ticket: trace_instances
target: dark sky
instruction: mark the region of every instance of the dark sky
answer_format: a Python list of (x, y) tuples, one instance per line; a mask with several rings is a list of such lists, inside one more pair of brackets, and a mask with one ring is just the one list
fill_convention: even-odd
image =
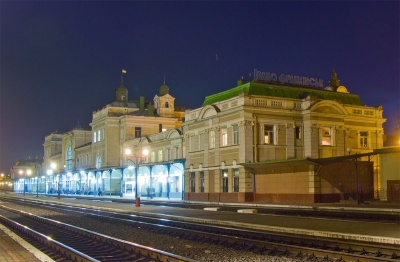
[(151, 101), (165, 78), (176, 103), (189, 109), (201, 107), (205, 96), (234, 87), (241, 75), (246, 76), (255, 69), (262, 71), (297, 75), (324, 79), (324, 85), (328, 86), (331, 70), (335, 69), (342, 84), (352, 93), (359, 94), (362, 101), (368, 106), (382, 105), (387, 122), (385, 126), (385, 133), (392, 133), (400, 123), (399, 42), (399, 1), (182, 1), (0, 1), (1, 47), (0, 126), (0, 171), (7, 172), (17, 160), (30, 157), (43, 157), (44, 137), (54, 131), (70, 130), (79, 123), (87, 126), (90, 122), (94, 111), (115, 100), (115, 91), (121, 84), (121, 68), (128, 70), (123, 82), (129, 91), (130, 101), (142, 96)]

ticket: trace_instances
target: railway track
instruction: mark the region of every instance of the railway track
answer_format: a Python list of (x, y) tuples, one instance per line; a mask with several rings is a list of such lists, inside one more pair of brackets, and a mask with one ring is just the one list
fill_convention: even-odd
[[(3, 215), (0, 215), (0, 222), (25, 239), (40, 250), (56, 261), (159, 261), (194, 261), (191, 259), (179, 256), (159, 250), (108, 236), (54, 220), (34, 215), (23, 211), (1, 206)], [(5, 214), (12, 218), (7, 218)], [(15, 214), (19, 215), (17, 218)]]
[[(67, 212), (78, 212), (87, 216), (112, 224), (128, 223), (135, 227), (139, 227), (154, 232), (174, 237), (184, 238), (201, 242), (207, 242), (232, 248), (241, 248), (258, 254), (279, 255), (289, 255), (300, 259), (309, 258), (321, 258), (342, 261), (400, 261), (399, 247), (394, 245), (380, 245), (350, 241), (342, 241), (320, 238), (313, 238), (302, 236), (298, 236), (231, 228), (214, 226), (153, 218), (149, 217), (135, 216), (128, 214), (89, 209), (87, 208), (83, 209), (71, 206), (59, 205), (51, 204), (51, 207), (64, 210), (67, 209)], [(48, 208), (43, 202), (35, 203), (28, 201), (24, 201), (26, 205), (27, 203)]]

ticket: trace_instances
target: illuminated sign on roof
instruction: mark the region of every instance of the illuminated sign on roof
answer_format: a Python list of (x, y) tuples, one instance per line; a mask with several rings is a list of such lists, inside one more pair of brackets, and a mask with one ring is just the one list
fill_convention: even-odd
[(270, 82), (274, 82), (282, 84), (286, 84), (297, 85), (313, 87), (319, 87), (323, 88), (323, 80), (321, 79), (306, 77), (293, 75), (283, 74), (279, 74), (267, 72), (258, 71), (257, 69), (254, 69), (254, 80), (258, 80)]

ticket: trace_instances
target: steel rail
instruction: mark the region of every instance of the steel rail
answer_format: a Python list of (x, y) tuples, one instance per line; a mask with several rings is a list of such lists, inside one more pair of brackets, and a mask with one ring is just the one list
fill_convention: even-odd
[[(68, 231), (72, 238), (79, 239), (75, 237), (79, 235), (80, 242), (84, 241), (81, 239), (86, 239), (85, 245), (88, 245), (88, 247), (81, 248), (86, 251), (77, 251), (76, 249), (69, 247), (69, 252), (75, 253), (76, 252), (85, 255), (90, 248), (92, 254), (96, 246), (104, 249), (108, 246), (110, 246), (117, 250), (128, 253), (129, 257), (133, 257), (132, 253), (138, 257), (134, 259), (140, 260), (140, 258), (155, 261), (182, 262), (193, 262), (194, 260), (159, 250), (116, 238), (108, 236), (92, 231), (51, 219), (34, 215), (23, 211), (0, 205), (1, 208), (11, 212), (17, 213), (22, 216), (26, 217), (40, 223), (45, 227), (54, 227), (61, 230)], [(81, 260), (84, 261), (102, 261), (96, 259), (97, 254), (94, 254), (86, 257), (90, 260)], [(53, 241), (67, 248), (67, 245), (60, 243), (60, 241), (52, 240)], [(37, 233), (46, 239), (50, 239), (45, 234)], [(15, 222), (15, 224), (19, 224), (23, 228), (31, 229), (25, 226)], [(127, 258), (121, 257), (117, 260), (122, 261)], [(122, 256), (122, 253), (114, 251), (114, 255), (118, 253)], [(72, 261), (80, 261), (79, 259)], [(74, 241), (73, 239), (68, 242)], [(59, 253), (58, 249), (55, 250)]]

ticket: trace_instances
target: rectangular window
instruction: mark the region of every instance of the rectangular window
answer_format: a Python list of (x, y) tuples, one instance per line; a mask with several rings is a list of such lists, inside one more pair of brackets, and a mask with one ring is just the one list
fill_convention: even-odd
[(196, 144), (195, 138), (196, 136), (195, 135), (191, 135), (189, 138), (190, 146), (190, 152), (192, 152), (196, 151), (195, 142)]
[(233, 172), (233, 192), (239, 192), (239, 169), (234, 169)]
[(200, 192), (205, 192), (205, 184), (204, 175), (204, 171), (201, 171), (200, 174), (200, 182), (199, 180), (200, 184)]
[(163, 161), (163, 150), (158, 150), (158, 160), (159, 162)]
[(274, 126), (272, 125), (265, 125), (264, 128), (264, 143), (267, 144), (274, 144)]
[(93, 143), (96, 143), (97, 141), (97, 135), (96, 130), (93, 134)]
[(228, 192), (228, 170), (221, 170), (222, 180), (222, 192)]
[(295, 128), (295, 133), (296, 139), (301, 139), (301, 127), (297, 126)]
[(142, 136), (142, 128), (140, 127), (135, 127), (135, 138), (138, 138)]
[(331, 128), (327, 127), (322, 127), (322, 145), (332, 145), (332, 137)]
[(171, 149), (167, 149), (167, 160), (172, 160), (171, 155)]
[(190, 175), (190, 192), (195, 192), (195, 172), (191, 172)]
[(367, 148), (368, 146), (368, 132), (360, 132), (359, 135), (360, 147), (363, 148)]
[(203, 150), (204, 148), (204, 133), (203, 133), (199, 135), (199, 150)]
[(97, 132), (97, 139), (100, 143), (101, 139), (101, 132), (99, 129)]
[(238, 145), (239, 143), (239, 129), (238, 125), (234, 125), (233, 128), (233, 143), (234, 145)]
[(153, 151), (151, 153), (151, 162), (156, 162), (156, 153), (157, 152)]
[(215, 148), (215, 132), (214, 130), (210, 130), (209, 137), (209, 148)]
[(221, 128), (221, 146), (227, 146), (227, 128)]

